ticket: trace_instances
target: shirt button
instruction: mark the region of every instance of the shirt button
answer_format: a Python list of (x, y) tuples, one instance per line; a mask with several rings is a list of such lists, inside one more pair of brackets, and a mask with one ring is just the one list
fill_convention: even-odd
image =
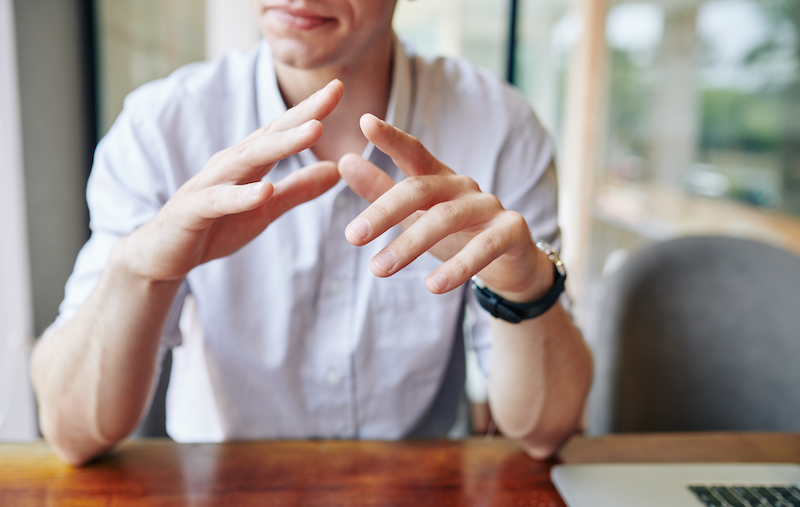
[(334, 204), (336, 208), (340, 210), (344, 209), (347, 205), (347, 196), (343, 194), (339, 194), (336, 198)]
[(341, 381), (341, 375), (338, 371), (334, 370), (330, 370), (327, 374), (326, 379), (329, 385), (334, 386), (338, 385)]
[(333, 295), (334, 295), (338, 294), (341, 290), (341, 285), (338, 281), (334, 280), (328, 283), (328, 292)]

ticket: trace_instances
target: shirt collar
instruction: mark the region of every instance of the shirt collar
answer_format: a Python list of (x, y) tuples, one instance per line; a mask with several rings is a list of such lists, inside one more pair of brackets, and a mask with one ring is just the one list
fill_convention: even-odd
[[(412, 63), (406, 48), (402, 42), (394, 35), (393, 52), (394, 50), (392, 82), (387, 112), (386, 121), (401, 130), (406, 131), (410, 122), (410, 110), (412, 99)], [(259, 126), (263, 127), (282, 114), (287, 110), (280, 92), (274, 67), (274, 63), (270, 47), (265, 38), (261, 40), (257, 62), (255, 89)], [(305, 150), (300, 157), (304, 166), (317, 160), (311, 150)], [(373, 155), (374, 147), (373, 143), (368, 143), (362, 156), (367, 160)]]
[(387, 116), (386, 121), (400, 130), (407, 131), (410, 121), (410, 110), (413, 90), (412, 69), (412, 63), (409, 55), (411, 51), (410, 48), (406, 48), (396, 35), (394, 35), (394, 52), (392, 84), (387, 111)]
[(266, 39), (262, 39), (258, 52), (255, 88), (259, 127), (263, 127), (282, 114), (287, 110), (280, 93), (275, 72), (271, 49)]

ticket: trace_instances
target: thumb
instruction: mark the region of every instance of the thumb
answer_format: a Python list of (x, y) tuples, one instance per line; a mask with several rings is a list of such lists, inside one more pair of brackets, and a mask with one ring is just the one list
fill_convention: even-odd
[(389, 175), (375, 165), (358, 155), (350, 153), (345, 155), (339, 160), (338, 167), (339, 173), (349, 186), (356, 194), (370, 203), (374, 202), (380, 196), (393, 187), (395, 183)]
[(298, 205), (316, 198), (334, 186), (339, 180), (339, 175), (335, 163), (328, 161), (323, 161), (302, 168), (293, 172), (275, 184), (274, 193), (267, 211), (264, 216), (268, 224), (282, 214)]

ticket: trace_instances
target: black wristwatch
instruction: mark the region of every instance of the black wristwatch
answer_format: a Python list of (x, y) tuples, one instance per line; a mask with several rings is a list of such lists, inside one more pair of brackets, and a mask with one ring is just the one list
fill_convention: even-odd
[(480, 305), (495, 317), (515, 324), (525, 320), (534, 318), (543, 314), (554, 305), (565, 288), (566, 270), (556, 251), (547, 242), (537, 241), (536, 246), (550, 258), (554, 267), (554, 284), (547, 293), (537, 300), (529, 303), (517, 303), (506, 300), (488, 289), (477, 276), (473, 277), (473, 288), (477, 299)]

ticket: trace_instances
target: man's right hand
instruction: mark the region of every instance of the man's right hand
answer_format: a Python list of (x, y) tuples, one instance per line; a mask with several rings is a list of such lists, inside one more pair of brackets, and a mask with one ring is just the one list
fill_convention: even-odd
[(181, 281), (196, 265), (233, 253), (261, 233), (276, 218), (293, 207), (318, 196), (337, 183), (339, 176), (334, 162), (323, 162), (298, 170), (273, 185), (261, 180), (278, 161), (316, 144), (322, 135), (321, 121), (336, 108), (342, 93), (342, 82), (334, 81), (237, 145), (215, 154), (201, 171), (172, 196), (153, 219), (119, 242), (95, 289), (73, 317), (36, 346), (32, 359), (32, 378), (39, 402), (40, 426), (45, 437), (62, 458), (71, 463), (80, 465), (123, 439), (135, 428), (145, 409), (155, 373), (161, 332)]
[(339, 178), (336, 164), (330, 161), (320, 162), (296, 171), (275, 184), (261, 181), (277, 162), (316, 144), (322, 135), (322, 120), (332, 112), (341, 98), (343, 88), (341, 81), (335, 80), (264, 127), (254, 132), (239, 144), (216, 153), (199, 173), (184, 184), (167, 202), (155, 217), (121, 242), (120, 259), (133, 273), (149, 281), (168, 281), (182, 279), (193, 268), (206, 262), (235, 252), (257, 236), (274, 220), (293, 207), (320, 195), (335, 185)]

